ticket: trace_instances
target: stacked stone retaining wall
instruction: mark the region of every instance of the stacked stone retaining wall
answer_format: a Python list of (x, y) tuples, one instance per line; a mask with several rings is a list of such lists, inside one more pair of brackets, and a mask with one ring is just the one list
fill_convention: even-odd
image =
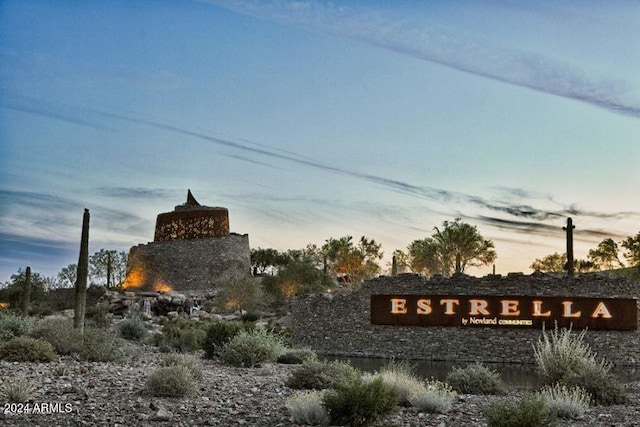
[(171, 290), (184, 292), (189, 291), (205, 292), (214, 289), (219, 281), (226, 275), (243, 274), (250, 274), (251, 268), (249, 240), (248, 235), (231, 234), (227, 236), (205, 238), (190, 240), (179, 240), (156, 242), (135, 246), (130, 249), (127, 268), (127, 277), (124, 284), (125, 288), (136, 290), (161, 291)]
[[(296, 345), (309, 347), (324, 355), (397, 358), (465, 362), (474, 361), (505, 363), (534, 363), (533, 347), (542, 333), (537, 329), (475, 327), (474, 328), (372, 325), (370, 319), (370, 295), (377, 294), (473, 295), (492, 295), (633, 298), (640, 296), (640, 283), (621, 278), (612, 279), (596, 274), (582, 275), (572, 278), (540, 274), (531, 275), (511, 274), (506, 277), (492, 276), (477, 278), (467, 276), (427, 279), (417, 275), (404, 274), (394, 277), (382, 277), (365, 282), (354, 292), (308, 295), (296, 298), (292, 304), (293, 340)], [(585, 340), (598, 355), (619, 365), (640, 365), (640, 331), (588, 331)]]

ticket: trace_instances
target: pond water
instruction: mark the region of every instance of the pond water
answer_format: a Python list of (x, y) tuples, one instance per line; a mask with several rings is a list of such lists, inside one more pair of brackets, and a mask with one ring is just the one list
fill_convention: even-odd
[[(536, 372), (536, 366), (532, 364), (509, 364), (487, 363), (486, 366), (500, 373), (505, 384), (511, 389), (524, 390), (536, 390), (543, 386), (543, 382)], [(434, 378), (440, 380), (444, 380), (447, 374), (455, 367), (465, 367), (469, 364), (465, 362), (461, 363), (438, 361), (422, 361), (412, 360), (407, 362), (414, 366), (418, 376), (425, 379)], [(325, 360), (336, 360), (349, 361), (351, 365), (360, 369), (365, 372), (373, 372), (381, 369), (388, 365), (390, 359), (376, 358), (342, 357), (326, 357)], [(640, 381), (640, 367), (618, 367), (614, 369), (622, 382)]]

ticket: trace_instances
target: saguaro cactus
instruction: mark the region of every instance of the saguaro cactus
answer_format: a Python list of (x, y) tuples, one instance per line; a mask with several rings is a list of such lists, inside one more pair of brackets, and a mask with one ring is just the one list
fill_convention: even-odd
[(567, 259), (567, 272), (569, 276), (574, 276), (574, 264), (573, 241), (573, 231), (575, 228), (572, 221), (572, 218), (569, 217), (567, 220), (567, 226), (562, 229), (566, 231), (566, 237)]
[(109, 288), (111, 287), (112, 263), (112, 257), (111, 259), (112, 254), (111, 251), (107, 251), (107, 267), (106, 265), (107, 270), (106, 274), (107, 276), (107, 280), (106, 287)]
[(88, 260), (89, 256), (88, 252), (89, 230), (89, 221), (90, 217), (89, 210), (85, 208), (83, 218), (80, 251), (77, 269), (77, 277), (75, 287), (75, 299), (74, 322), (74, 328), (79, 329), (82, 334), (83, 332), (86, 303), (86, 294), (88, 274)]
[(30, 306), (31, 292), (31, 268), (27, 265), (25, 275), (25, 280), (23, 284), (23, 290), (22, 295), (21, 306), (22, 312), (26, 315), (28, 314)]

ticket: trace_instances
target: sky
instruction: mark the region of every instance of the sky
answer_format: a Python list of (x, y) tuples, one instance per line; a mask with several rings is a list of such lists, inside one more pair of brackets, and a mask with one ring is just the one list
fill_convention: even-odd
[[(392, 252), (433, 234), (435, 227), (459, 217), (496, 244), (496, 273), (529, 272), (532, 261), (555, 252), (564, 253), (566, 218), (574, 219), (575, 258), (583, 258), (606, 237), (619, 241), (640, 231), (640, 29), (640, 1), (519, 1), (515, 0), (397, 1), (254, 1), (246, 0), (72, 1), (0, 0), (0, 283), (25, 266), (51, 277), (66, 265), (77, 262), (83, 209), (91, 212), (90, 254), (102, 248), (122, 250), (153, 240), (156, 215), (185, 202), (188, 187), (201, 204), (229, 208), (231, 232), (248, 234), (251, 248), (296, 249), (334, 237), (363, 235), (382, 244), (384, 270)], [(473, 275), (488, 274), (493, 266), (466, 271)]]

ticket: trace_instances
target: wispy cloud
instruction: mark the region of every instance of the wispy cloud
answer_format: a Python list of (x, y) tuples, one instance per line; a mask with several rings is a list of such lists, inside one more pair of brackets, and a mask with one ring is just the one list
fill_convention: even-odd
[[(543, 237), (552, 237), (557, 238), (563, 235), (562, 225), (555, 225), (548, 223), (521, 221), (480, 215), (472, 218), (475, 221), (511, 233), (526, 234), (531, 236), (535, 235)], [(574, 230), (574, 239), (589, 242), (599, 241), (605, 238), (612, 238), (618, 240), (622, 240), (627, 236), (611, 230), (597, 229), (581, 229)]]
[(45, 205), (49, 208), (59, 209), (80, 208), (80, 204), (70, 199), (54, 195), (42, 193), (16, 190), (0, 189), (0, 203), (5, 206), (15, 205), (33, 208), (39, 208)]
[(23, 268), (30, 266), (39, 272), (50, 267), (52, 261), (61, 266), (66, 265), (77, 260), (78, 252), (78, 246), (58, 239), (50, 239), (28, 236), (18, 233), (0, 231), (0, 271), (15, 272), (17, 268)]
[(369, 10), (315, 1), (296, 1), (276, 0), (272, 1), (240, 0), (202, 0), (240, 13), (359, 41), (468, 73), (501, 82), (589, 104), (619, 114), (640, 118), (640, 98), (628, 95), (635, 90), (629, 82), (617, 80), (600, 80), (589, 77), (587, 72), (573, 64), (541, 54), (500, 46), (493, 42), (476, 37), (472, 38), (461, 33), (439, 28), (418, 27), (404, 22), (389, 19)]
[(69, 255), (70, 252), (77, 251), (77, 245), (60, 241), (34, 237), (27, 237), (20, 233), (0, 232), (0, 254), (2, 254), (2, 258), (11, 259), (22, 259), (26, 257), (36, 258), (36, 260), (45, 259), (53, 254), (57, 256), (60, 255)]
[(493, 212), (504, 213), (514, 217), (540, 221), (553, 220), (574, 216), (588, 217), (602, 219), (620, 219), (640, 215), (639, 213), (630, 211), (624, 212), (601, 212), (583, 209), (575, 205), (563, 206), (556, 203), (559, 207), (554, 210), (538, 208), (531, 205), (518, 203), (519, 197), (510, 200), (508, 199), (499, 202), (495, 201), (491, 201), (481, 197), (473, 196), (463, 196), (468, 202), (479, 207), (488, 209)]
[(97, 193), (105, 196), (120, 199), (127, 198), (138, 199), (157, 199), (164, 198), (168, 196), (173, 196), (175, 192), (166, 189), (150, 188), (143, 188), (139, 187), (135, 188), (129, 187), (101, 187), (97, 189)]
[[(221, 155), (233, 158), (241, 157), (243, 161), (248, 159), (236, 153), (246, 153), (252, 156), (250, 160), (261, 157), (270, 160), (263, 165), (273, 165), (273, 160), (289, 162), (325, 172), (336, 174), (371, 183), (393, 192), (432, 202), (479, 207), (493, 212), (507, 215), (507, 219), (516, 218), (525, 218), (531, 220), (542, 221), (557, 219), (569, 216), (583, 216), (604, 219), (616, 219), (639, 216), (639, 212), (601, 212), (584, 210), (574, 205), (564, 206), (551, 200), (549, 196), (541, 196), (547, 202), (552, 202), (556, 209), (547, 209), (536, 207), (530, 203), (522, 203), (523, 199), (540, 200), (540, 196), (523, 189), (500, 189), (506, 195), (496, 200), (476, 195), (416, 184), (396, 179), (324, 163), (291, 151), (284, 151), (270, 145), (254, 143), (249, 141), (218, 137), (172, 124), (123, 114), (119, 114), (92, 108), (73, 107), (63, 106), (59, 108), (50, 104), (33, 105), (28, 112), (53, 118), (50, 109), (59, 109), (69, 112), (62, 120), (78, 123), (82, 117), (92, 117), (94, 121), (100, 120), (116, 127), (115, 120), (132, 123), (190, 137), (229, 149), (233, 153), (219, 153)], [(121, 190), (130, 195), (135, 195), (136, 189)], [(4, 107), (6, 102), (0, 99), (0, 107)], [(143, 194), (154, 194), (144, 190), (139, 190)]]
[[(403, 194), (407, 194), (430, 200), (446, 201), (458, 196), (453, 192), (426, 186), (418, 186), (398, 180), (348, 169), (323, 163), (302, 155), (289, 151), (285, 151), (263, 144), (251, 143), (245, 140), (233, 140), (229, 138), (221, 138), (171, 124), (136, 117), (132, 115), (118, 114), (96, 109), (73, 107), (59, 108), (48, 103), (36, 104), (29, 100), (28, 104), (24, 109), (19, 103), (0, 100), (0, 106), (86, 126), (94, 126), (94, 122), (99, 116), (103, 119), (115, 120), (138, 124), (195, 138), (239, 151), (273, 159), (284, 160), (309, 167), (352, 177), (373, 183)], [(63, 116), (57, 115), (55, 111), (67, 111)], [(238, 155), (221, 153), (222, 156), (237, 157)], [(87, 116), (94, 119), (86, 120)]]
[(556, 234), (561, 228), (561, 226), (556, 226), (549, 224), (537, 222), (521, 221), (480, 215), (475, 218), (483, 223), (491, 225), (496, 228), (508, 231), (515, 231), (521, 233), (527, 233), (529, 234), (534, 233), (540, 235), (545, 235)]
[(6, 189), (0, 189), (0, 204), (4, 207), (0, 217), (0, 233), (20, 235), (28, 239), (40, 239), (44, 241), (65, 242), (75, 241), (78, 237), (84, 207), (89, 208), (92, 214), (92, 222), (98, 224), (102, 230), (100, 234), (107, 238), (110, 234), (139, 232), (144, 229), (145, 219), (124, 210), (107, 206), (91, 201), (84, 203), (71, 198), (36, 192), (29, 192)]
[(43, 100), (35, 99), (31, 97), (16, 94), (3, 88), (0, 88), (0, 94), (2, 97), (1, 106), (6, 109), (33, 114), (52, 119), (73, 124), (100, 130), (112, 130), (112, 128), (106, 125), (103, 120), (93, 120), (92, 115), (81, 114), (77, 109), (47, 102)]
[(231, 158), (245, 162), (260, 166), (262, 166), (270, 168), (281, 169), (279, 168), (278, 168), (274, 165), (266, 162), (262, 162), (251, 158), (246, 156), (243, 156), (235, 154), (225, 154), (225, 156)]

